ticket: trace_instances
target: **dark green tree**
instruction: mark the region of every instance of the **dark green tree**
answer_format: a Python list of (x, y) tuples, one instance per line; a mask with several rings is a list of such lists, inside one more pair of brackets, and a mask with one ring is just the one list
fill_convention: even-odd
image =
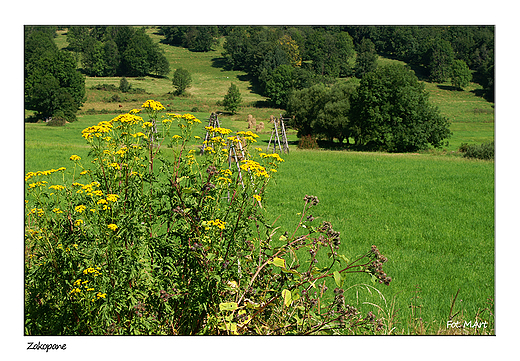
[(191, 85), (192, 80), (191, 75), (188, 70), (187, 70), (183, 68), (178, 68), (174, 73), (172, 81), (173, 86), (176, 88), (176, 94), (179, 95), (183, 94), (187, 88), (189, 88)]
[(46, 53), (50, 53), (52, 54), (58, 51), (58, 47), (57, 47), (51, 34), (47, 31), (30, 31), (26, 29), (26, 36), (24, 40), (24, 64), (25, 76), (27, 76), (28, 69), (32, 68), (37, 61)]
[(352, 135), (351, 126), (349, 118), (350, 106), (350, 99), (355, 90), (355, 85), (351, 82), (346, 82), (342, 81), (330, 86), (320, 83), (314, 85), (308, 88), (294, 91), (289, 98), (286, 116), (291, 117), (289, 125), (298, 130), (298, 137), (302, 137), (310, 135), (320, 138), (324, 138), (332, 142), (335, 137), (342, 143), (346, 139)]
[(429, 144), (438, 148), (450, 134), (448, 126), (448, 120), (440, 115), (438, 108), (432, 105), (428, 99), (428, 94), (425, 90), (424, 84), (419, 82), (413, 71), (404, 66), (395, 64), (389, 66), (379, 67), (373, 72), (367, 74), (361, 79), (359, 87), (353, 97), (350, 116), (354, 131), (354, 135), (357, 144), (373, 149), (394, 152), (406, 152), (415, 151), (427, 148)]
[(323, 29), (317, 29), (311, 31), (307, 36), (304, 52), (302, 56), (304, 61), (307, 61), (310, 67), (318, 74), (323, 75), (327, 75), (334, 78), (340, 76), (345, 76), (350, 75), (350, 69), (349, 65), (350, 59), (355, 55), (353, 41), (348, 33), (341, 31), (327, 31)]
[(430, 80), (434, 82), (444, 82), (448, 80), (451, 76), (451, 72), (452, 66), (454, 59), (454, 53), (451, 44), (447, 40), (441, 39), (435, 39), (432, 43), (429, 50), (427, 54), (427, 60), (428, 67), (430, 74)]
[(291, 65), (285, 64), (279, 66), (271, 72), (268, 80), (265, 86), (265, 95), (270, 98), (271, 101), (279, 107), (285, 108), (290, 94), (294, 87), (293, 75), (294, 69)]
[(464, 60), (455, 60), (453, 63), (451, 73), (451, 84), (455, 87), (461, 90), (465, 87), (469, 85), (470, 81), (471, 81), (472, 75), (471, 71)]
[(99, 77), (106, 76), (109, 72), (108, 68), (109, 66), (106, 62), (107, 58), (105, 52), (105, 48), (102, 42), (94, 39), (93, 37), (88, 37), (84, 42), (82, 47), (83, 53), (82, 62), (82, 66), (86, 74), (90, 76)]
[(368, 73), (375, 70), (377, 66), (377, 62), (378, 56), (376, 52), (374, 43), (369, 39), (363, 38), (360, 43), (358, 51), (354, 68), (356, 78), (362, 78), (364, 74)]
[(231, 83), (231, 85), (227, 93), (224, 97), (223, 101), (223, 105), (225, 110), (230, 112), (233, 114), (237, 113), (238, 110), (240, 106), (242, 100), (240, 92), (237, 86), (233, 83)]
[(126, 77), (122, 77), (120, 80), (119, 90), (124, 93), (128, 92), (130, 90), (131, 86)]
[(36, 111), (39, 118), (44, 118), (59, 115), (70, 121), (76, 120), (76, 113), (82, 105), (84, 101), (85, 91), (85, 79), (83, 75), (77, 71), (75, 58), (68, 52), (64, 51), (44, 52), (41, 57), (32, 61), (28, 66), (26, 70), (25, 85), (25, 109)]

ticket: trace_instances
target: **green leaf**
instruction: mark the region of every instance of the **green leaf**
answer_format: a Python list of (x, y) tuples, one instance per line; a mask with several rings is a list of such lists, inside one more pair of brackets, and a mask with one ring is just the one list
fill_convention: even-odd
[(198, 191), (190, 187), (188, 188), (183, 188), (182, 192), (188, 194), (198, 193), (196, 192)]
[(219, 305), (220, 311), (232, 311), (238, 309), (238, 304), (235, 302), (230, 302), (226, 303), (220, 303)]
[(291, 304), (292, 300), (292, 298), (291, 291), (284, 289), (282, 292), (282, 296), (284, 299), (284, 304), (285, 306), (289, 306)]
[(287, 237), (283, 235), (282, 234), (279, 238), (279, 241), (285, 242), (287, 239)]
[(335, 282), (338, 287), (341, 287), (342, 283), (341, 276), (339, 272), (338, 271), (334, 271), (333, 274)]
[(286, 268), (286, 264), (284, 259), (276, 257), (269, 263), (271, 263), (278, 267), (285, 268)]

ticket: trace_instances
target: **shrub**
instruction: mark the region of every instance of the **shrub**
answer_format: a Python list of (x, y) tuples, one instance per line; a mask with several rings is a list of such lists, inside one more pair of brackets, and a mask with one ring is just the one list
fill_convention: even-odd
[(223, 105), (225, 110), (230, 112), (234, 115), (238, 110), (242, 101), (240, 92), (238, 88), (235, 84), (232, 83), (227, 93), (224, 97), (222, 104)]
[(189, 88), (191, 85), (192, 80), (191, 75), (188, 70), (187, 70), (183, 68), (178, 68), (175, 72), (173, 76), (172, 83), (176, 90), (175, 94), (179, 95), (183, 94), (187, 88)]
[[(249, 131), (231, 135), (229, 129), (205, 127), (210, 134), (202, 156), (189, 147), (194, 127), (200, 121), (191, 115), (160, 115), (164, 108), (160, 103), (150, 100), (142, 105), (149, 117), (146, 121), (134, 110), (82, 130), (82, 135), (91, 147), (93, 160), (87, 163), (75, 154), (71, 156), (70, 181), (65, 177), (66, 167), (26, 173), (25, 264), (25, 335), (199, 334), (290, 334), (376, 332), (383, 330), (384, 322), (370, 313), (363, 315), (355, 308), (345, 304), (344, 286), (347, 273), (362, 272), (372, 275), (373, 280), (388, 284), (391, 280), (381, 269), (386, 260), (375, 246), (352, 261), (339, 253), (340, 235), (328, 222), (314, 225), (309, 209), (319, 204), (317, 197), (305, 196), (301, 218), (292, 234), (274, 229), (264, 221), (264, 192), (282, 159), (276, 154), (264, 154), (259, 147), (246, 154), (239, 167), (229, 166), (227, 148), (239, 141), (247, 141), (249, 149), (257, 136)], [(337, 285), (332, 293), (325, 284), (328, 278)], [(329, 257), (317, 257), (322, 252)]]
[(119, 90), (124, 93), (129, 92), (131, 88), (131, 85), (125, 77), (122, 77), (120, 81)]
[(460, 147), (459, 146), (459, 150), (465, 158), (471, 158), (487, 160), (494, 160), (494, 140), (492, 142), (480, 144), (481, 145), (473, 144), (470, 145), (466, 143), (462, 143)]
[(48, 121), (46, 125), (49, 126), (64, 126), (66, 123), (66, 119), (62, 117), (58, 116), (59, 117), (54, 117), (50, 120)]

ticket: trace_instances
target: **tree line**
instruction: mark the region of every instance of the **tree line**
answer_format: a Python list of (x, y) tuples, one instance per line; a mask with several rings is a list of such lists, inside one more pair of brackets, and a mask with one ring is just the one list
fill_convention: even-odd
[(151, 75), (160, 76), (167, 76), (170, 70), (169, 63), (159, 46), (146, 33), (144, 28), (136, 28), (128, 26), (70, 26), (67, 32), (68, 49), (80, 55), (82, 68), (87, 75), (100, 77), (109, 76), (127, 76), (131, 77)]
[(170, 70), (168, 61), (157, 44), (145, 33), (145, 29), (126, 26), (82, 26), (60, 27), (67, 28), (68, 47), (60, 51), (54, 41), (58, 27), (54, 26), (26, 26), (24, 30), (24, 89), (25, 109), (36, 111), (35, 119), (42, 119), (52, 117), (61, 117), (68, 121), (76, 121), (76, 113), (83, 104), (85, 95), (85, 75), (98, 77), (107, 76), (166, 76)]

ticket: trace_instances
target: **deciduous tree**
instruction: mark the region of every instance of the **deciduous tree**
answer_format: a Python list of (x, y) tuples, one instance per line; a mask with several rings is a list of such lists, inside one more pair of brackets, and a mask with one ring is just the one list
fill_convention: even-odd
[(175, 72), (173, 76), (172, 84), (176, 89), (176, 94), (180, 95), (184, 93), (187, 88), (191, 86), (192, 79), (190, 74), (189, 71), (183, 68), (178, 68)]
[(471, 71), (464, 60), (455, 60), (453, 63), (451, 73), (451, 84), (461, 90), (465, 87), (469, 85), (472, 75)]
[(352, 101), (351, 120), (354, 127), (356, 142), (371, 149), (395, 152), (409, 152), (427, 148), (429, 144), (438, 148), (450, 134), (448, 127), (448, 120), (440, 115), (438, 108), (430, 103), (423, 84), (419, 82), (413, 71), (401, 65), (395, 64), (381, 67), (363, 77)]

